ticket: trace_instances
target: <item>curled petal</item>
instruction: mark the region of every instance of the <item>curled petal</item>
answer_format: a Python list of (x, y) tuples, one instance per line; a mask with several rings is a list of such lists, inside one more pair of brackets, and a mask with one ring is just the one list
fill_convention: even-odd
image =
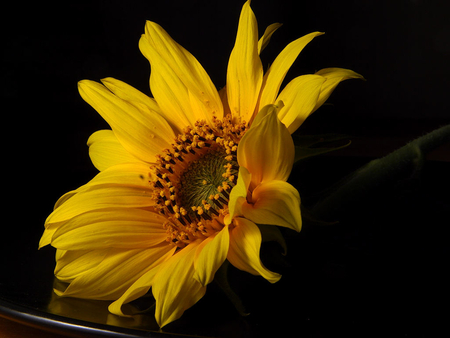
[(365, 80), (363, 76), (353, 71), (348, 69), (338, 68), (327, 68), (319, 71), (314, 74), (319, 75), (325, 78), (326, 81), (323, 83), (318, 100), (315, 107), (312, 112), (318, 109), (328, 98), (340, 82), (345, 80), (354, 78), (355, 79), (361, 79)]
[(252, 222), (246, 219), (237, 217), (234, 221), (235, 226), (230, 231), (230, 246), (227, 258), (235, 267), (239, 269), (255, 275), (261, 275), (271, 283), (275, 283), (281, 278), (280, 274), (272, 272), (266, 268), (265, 268), (260, 259), (261, 233), (257, 226)]
[(289, 132), (282, 122), (277, 118), (278, 107), (274, 105), (266, 105), (257, 115), (251, 127), (244, 135), (239, 144), (237, 155), (239, 165), (244, 167), (251, 173), (252, 177), (251, 190), (263, 181), (278, 180), (282, 180), (286, 181), (292, 169), (295, 153), (295, 149), (292, 138)]
[(317, 104), (321, 91), (322, 86), (326, 80), (322, 77), (318, 75), (303, 75), (292, 80), (281, 92), (277, 99), (283, 101), (284, 107), (280, 109), (278, 117), (288, 129), (291, 134), (296, 130), (313, 111)]
[(293, 186), (286, 182), (282, 181), (271, 181), (262, 183), (253, 190), (251, 203), (244, 202), (241, 207), (243, 217), (252, 221), (258, 224), (268, 224), (286, 227), (297, 231), (301, 230), (302, 221), (300, 211), (300, 197), (298, 192)]

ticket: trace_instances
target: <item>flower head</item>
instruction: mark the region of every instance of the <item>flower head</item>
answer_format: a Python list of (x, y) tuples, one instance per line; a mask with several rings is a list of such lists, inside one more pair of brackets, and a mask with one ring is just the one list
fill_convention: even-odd
[(64, 290), (54, 290), (58, 295), (115, 301), (108, 307), (112, 313), (123, 315), (122, 305), (144, 295), (151, 289), (156, 301), (155, 315), (159, 325), (163, 326), (177, 319), (203, 296), (216, 271), (226, 259), (237, 268), (265, 278), (272, 283), (280, 279), (280, 275), (267, 269), (260, 260), (261, 234), (257, 224), (271, 224), (301, 231), (300, 198), (298, 191), (287, 182), (294, 161), (294, 147), (291, 135), (312, 112), (322, 105), (340, 81), (361, 76), (349, 70), (332, 68), (295, 78), (280, 93), (280, 86), (288, 70), (300, 52), (319, 32), (311, 33), (289, 44), (279, 55), (265, 74), (259, 56), (279, 24), (269, 26), (259, 41), (256, 20), (248, 1), (243, 5), (235, 45), (229, 59), (226, 87), (218, 91), (199, 62), (154, 22), (147, 22), (139, 44), (140, 49), (151, 65), (150, 86), (154, 99), (116, 79), (108, 78), (100, 83), (84, 80), (79, 83), (80, 94), (108, 123), (112, 129), (96, 131), (88, 140), (90, 158), (100, 172), (90, 182), (62, 196), (46, 221), (40, 247), (50, 244), (57, 248), (55, 276), (70, 285)]

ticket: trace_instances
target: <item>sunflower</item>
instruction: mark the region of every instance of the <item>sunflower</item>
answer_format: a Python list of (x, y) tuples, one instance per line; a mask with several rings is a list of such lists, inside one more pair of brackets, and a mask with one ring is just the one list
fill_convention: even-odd
[(291, 135), (311, 113), (323, 104), (341, 80), (362, 77), (351, 70), (332, 68), (294, 78), (280, 93), (280, 86), (288, 70), (301, 51), (319, 32), (311, 33), (292, 42), (280, 53), (265, 74), (259, 56), (280, 24), (270, 25), (259, 40), (256, 19), (248, 1), (243, 6), (239, 21), (236, 42), (229, 59), (226, 86), (218, 91), (201, 65), (188, 51), (178, 44), (155, 22), (147, 22), (138, 46), (151, 65), (150, 86), (153, 98), (118, 80), (111, 78), (102, 79), (102, 84), (86, 80), (79, 82), (79, 93), (106, 121), (112, 129), (96, 131), (88, 140), (90, 158), (99, 172), (90, 182), (62, 196), (47, 219), (39, 247), (50, 244), (57, 249), (55, 274), (58, 279), (69, 284), (65, 290), (54, 290), (60, 296), (115, 301), (108, 307), (113, 314), (124, 315), (123, 305), (144, 295), (151, 289), (156, 302), (155, 317), (161, 327), (179, 318), (184, 311), (201, 299), (219, 267), (227, 260), (237, 268), (263, 277), (273, 284), (282, 276), (267, 269), (260, 260), (261, 232), (256, 224), (270, 224), (301, 231), (300, 198), (298, 191), (287, 182), (294, 160), (294, 146)]

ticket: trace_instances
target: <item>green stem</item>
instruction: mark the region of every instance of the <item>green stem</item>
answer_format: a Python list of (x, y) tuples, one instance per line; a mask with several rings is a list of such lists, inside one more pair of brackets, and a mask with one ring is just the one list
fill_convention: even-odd
[(333, 219), (336, 215), (349, 208), (354, 202), (359, 200), (366, 194), (374, 190), (383, 184), (393, 180), (411, 169), (418, 170), (423, 163), (425, 154), (450, 140), (450, 125), (446, 125), (409, 143), (403, 147), (395, 151), (380, 159), (374, 160), (356, 171), (351, 177), (341, 184), (335, 191), (319, 202), (313, 207), (312, 212), (317, 217), (327, 220)]

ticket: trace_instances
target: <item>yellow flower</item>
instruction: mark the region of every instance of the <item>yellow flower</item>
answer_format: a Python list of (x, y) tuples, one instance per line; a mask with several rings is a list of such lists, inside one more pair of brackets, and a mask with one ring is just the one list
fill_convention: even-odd
[(90, 158), (100, 173), (85, 185), (62, 196), (46, 221), (40, 247), (50, 244), (57, 248), (55, 275), (61, 281), (70, 283), (65, 290), (55, 290), (57, 295), (114, 301), (109, 308), (112, 313), (125, 316), (121, 306), (151, 291), (156, 301), (155, 316), (159, 325), (163, 326), (177, 319), (203, 296), (216, 271), (226, 259), (237, 268), (265, 278), (273, 284), (282, 276), (265, 268), (260, 259), (261, 234), (256, 224), (271, 224), (301, 231), (300, 198), (298, 191), (286, 181), (291, 171), (294, 157), (294, 147), (291, 135), (312, 112), (322, 105), (340, 81), (361, 76), (349, 70), (332, 68), (295, 78), (280, 92), (280, 86), (288, 70), (304, 46), (320, 33), (311, 33), (289, 44), (279, 55), (265, 74), (259, 56), (279, 24), (269, 25), (259, 42), (256, 19), (248, 2), (244, 3), (239, 22), (236, 41), (229, 60), (226, 86), (219, 93), (200, 63), (154, 22), (147, 22), (138, 46), (151, 65), (150, 87), (154, 98), (149, 97), (123, 82), (110, 78), (102, 80), (102, 84), (85, 80), (79, 83), (80, 94), (108, 123), (112, 130), (98, 130), (88, 140)]

